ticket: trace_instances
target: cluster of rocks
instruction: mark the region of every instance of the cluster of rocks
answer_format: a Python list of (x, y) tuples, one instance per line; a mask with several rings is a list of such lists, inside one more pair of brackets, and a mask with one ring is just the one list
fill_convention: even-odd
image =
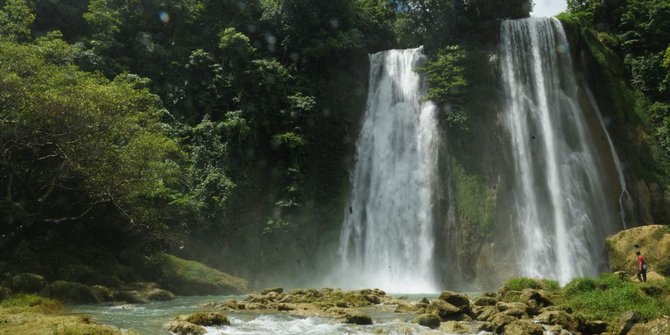
[(147, 303), (151, 301), (162, 301), (174, 299), (175, 295), (171, 292), (160, 288), (158, 284), (149, 282), (139, 282), (128, 284), (115, 288), (111, 288), (100, 285), (89, 286), (81, 283), (58, 280), (50, 282), (40, 275), (32, 273), (18, 273), (9, 279), (2, 282), (0, 286), (0, 300), (14, 293), (20, 293), (37, 294), (59, 300), (67, 303), (78, 304), (82, 304), (106, 302), (127, 303)]
[(230, 325), (230, 322), (224, 314), (219, 312), (199, 312), (194, 314), (178, 316), (173, 320), (165, 324), (165, 328), (172, 333), (179, 335), (199, 335), (204, 334), (207, 332), (204, 326), (219, 326)]
[(413, 321), (420, 324), (434, 329), (445, 327), (453, 333), (477, 333), (481, 331), (488, 331), (498, 334), (529, 335), (541, 335), (548, 331), (554, 334), (602, 334), (607, 328), (607, 323), (600, 321), (587, 321), (573, 314), (569, 308), (554, 305), (548, 293), (543, 290), (525, 289), (521, 291), (503, 291), (499, 294), (487, 293), (470, 301), (467, 296), (449, 291), (444, 291), (438, 298), (431, 301), (426, 299), (415, 306), (420, 315)]
[(354, 308), (379, 305), (392, 306), (405, 302), (401, 299), (387, 295), (384, 291), (377, 289), (368, 289), (352, 291), (344, 291), (340, 289), (323, 288), (319, 290), (315, 289), (299, 289), (286, 292), (281, 288), (264, 289), (260, 294), (250, 294), (243, 300), (236, 300), (232, 299), (221, 302), (214, 302), (203, 305), (203, 307), (229, 311), (274, 311), (285, 312), (292, 315), (309, 316), (338, 317), (345, 323), (357, 324), (361, 325), (372, 324), (372, 318)]
[(578, 316), (573, 315), (569, 308), (554, 305), (550, 296), (544, 289), (525, 289), (521, 291), (502, 291), (498, 293), (488, 293), (471, 300), (465, 295), (449, 291), (442, 292), (438, 298), (431, 300), (426, 299), (416, 302), (387, 295), (384, 291), (373, 289), (346, 291), (338, 289), (302, 289), (285, 292), (280, 288), (265, 289), (261, 293), (248, 295), (244, 300), (230, 300), (205, 304), (201, 307), (229, 311), (284, 312), (295, 315), (336, 317), (345, 323), (364, 325), (372, 324), (373, 320), (358, 307), (372, 306), (412, 317), (414, 323), (434, 329), (438, 329), (453, 333), (469, 334), (488, 331), (498, 334), (525, 335), (540, 335), (548, 331), (554, 334), (602, 334), (607, 328), (607, 323), (600, 321), (588, 321)]

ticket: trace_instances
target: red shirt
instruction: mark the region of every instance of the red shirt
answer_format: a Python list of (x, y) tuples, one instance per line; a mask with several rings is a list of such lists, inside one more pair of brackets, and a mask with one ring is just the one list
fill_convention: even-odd
[(641, 271), (642, 269), (642, 265), (647, 263), (646, 262), (645, 258), (641, 255), (638, 255), (637, 257), (638, 265), (638, 270)]

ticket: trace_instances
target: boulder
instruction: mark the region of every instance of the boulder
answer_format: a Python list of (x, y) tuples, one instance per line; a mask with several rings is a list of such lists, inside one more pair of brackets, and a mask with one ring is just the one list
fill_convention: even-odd
[(281, 294), (285, 291), (284, 290), (283, 288), (267, 288), (261, 291), (262, 296), (263, 295), (266, 295), (272, 292), (279, 294)]
[(426, 313), (431, 314), (437, 315), (443, 320), (448, 320), (453, 319), (462, 314), (461, 309), (441, 299), (437, 299), (430, 302), (426, 308)]
[(565, 311), (561, 310), (545, 310), (540, 314), (533, 319), (543, 324), (550, 325), (559, 325), (564, 328), (572, 331), (576, 331), (580, 325), (578, 320), (572, 315)]
[(112, 299), (112, 290), (107, 287), (100, 285), (95, 285), (91, 287), (91, 289), (97, 300), (101, 302), (106, 301), (111, 301)]
[(638, 323), (633, 326), (628, 333), (628, 335), (647, 335), (666, 334), (670, 334), (670, 317), (665, 316), (658, 319), (656, 319), (647, 323), (643, 324)]
[(418, 316), (411, 322), (427, 327), (431, 329), (436, 329), (440, 327), (440, 320), (438, 316), (431, 314), (422, 314)]
[(581, 326), (579, 330), (581, 332), (587, 334), (599, 334), (603, 333), (607, 330), (608, 324), (603, 321), (595, 320), (593, 321), (585, 321)]
[(544, 335), (543, 327), (537, 324), (536, 324), (529, 320), (517, 320), (508, 324), (505, 328), (503, 334), (506, 335)]
[(187, 322), (197, 325), (202, 326), (217, 326), (230, 325), (230, 321), (228, 319), (223, 313), (219, 312), (197, 312), (178, 319)]
[(497, 302), (496, 307), (499, 311), (503, 312), (507, 310), (513, 309), (526, 311), (528, 307), (526, 304), (519, 302), (505, 303), (507, 302)]
[(186, 321), (175, 320), (168, 322), (165, 326), (166, 329), (171, 332), (178, 335), (201, 335), (207, 332), (203, 327), (196, 325)]
[(517, 320), (516, 318), (500, 313), (499, 313), (492, 316), (489, 321), (491, 330), (492, 331), (497, 334), (502, 334), (504, 331), (507, 325)]
[(495, 306), (498, 301), (498, 300), (492, 297), (484, 296), (475, 299), (473, 303), (476, 306)]
[(649, 265), (648, 276), (648, 280), (651, 272), (659, 272), (662, 276), (666, 271), (670, 272), (670, 266), (666, 270), (666, 264), (670, 265), (670, 227), (666, 225), (648, 225), (624, 230), (607, 238), (606, 243), (611, 271), (625, 271), (628, 277), (634, 276), (637, 268), (637, 260), (635, 252), (640, 250), (645, 257)]
[(149, 302), (146, 298), (142, 296), (136, 291), (114, 291), (111, 296), (111, 299), (116, 302), (123, 302), (131, 304), (145, 304)]
[(396, 313), (413, 313), (416, 311), (416, 307), (409, 303), (401, 303), (403, 302), (399, 303), (398, 304), (394, 311)]
[(482, 309), (476, 312), (475, 314), (478, 321), (487, 321), (493, 316), (499, 312), (494, 306), (487, 306)]
[(176, 295), (171, 292), (163, 289), (158, 288), (154, 288), (147, 292), (146, 291), (146, 296), (149, 300), (154, 301), (167, 301), (175, 299)]
[(12, 295), (12, 290), (8, 288), (4, 287), (0, 287), (0, 300), (2, 300), (6, 298), (11, 295)]
[(454, 321), (447, 321), (441, 328), (441, 330), (443, 330), (449, 334), (473, 334), (473, 330), (466, 324)]
[(620, 329), (618, 333), (620, 335), (625, 335), (629, 333), (633, 326), (639, 323), (643, 322), (643, 316), (639, 313), (635, 311), (627, 311), (621, 315), (619, 319)]
[(32, 273), (20, 273), (15, 275), (12, 279), (12, 289), (17, 292), (30, 293), (37, 293), (43, 289), (47, 285), (47, 281), (40, 275)]
[(364, 313), (356, 311), (351, 311), (344, 316), (344, 323), (350, 324), (363, 325), (369, 325), (373, 324), (373, 322), (370, 316)]
[(521, 293), (521, 298), (527, 302), (534, 299), (537, 303), (543, 307), (552, 305), (553, 304), (551, 300), (547, 295), (545, 291), (541, 290), (529, 289), (523, 289)]
[(180, 295), (212, 295), (217, 294), (221, 295), (238, 294), (249, 292), (249, 286), (246, 280), (238, 278), (195, 261), (185, 260), (169, 254), (161, 254), (154, 256), (153, 262), (159, 275), (158, 276), (163, 286), (173, 292)]
[(469, 309), (470, 303), (469, 299), (464, 295), (460, 294), (450, 291), (443, 291), (438, 298), (452, 305), (462, 310), (460, 311), (465, 311)]
[(66, 303), (75, 304), (79, 304), (98, 303), (99, 301), (91, 288), (85, 285), (78, 283), (63, 281), (55, 281), (44, 288), (40, 293), (41, 295), (62, 301)]
[(291, 311), (295, 309), (295, 308), (290, 306), (286, 304), (278, 304), (277, 306), (277, 310), (280, 311)]

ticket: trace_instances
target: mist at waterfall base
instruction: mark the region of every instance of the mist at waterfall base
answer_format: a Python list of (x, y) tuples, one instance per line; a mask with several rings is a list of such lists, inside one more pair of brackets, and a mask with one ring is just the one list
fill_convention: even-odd
[(514, 183), (512, 229), (516, 229), (518, 264), (522, 276), (557, 279), (563, 284), (576, 277), (595, 276), (607, 269), (604, 241), (605, 237), (621, 228), (622, 223), (609, 197), (611, 191), (602, 172), (604, 161), (594, 146), (594, 138), (585, 113), (578, 103), (578, 85), (574, 77), (567, 39), (559, 20), (551, 18), (532, 18), (503, 22), (501, 29), (501, 67), (505, 92), (505, 107), (504, 124), (508, 131), (514, 167)]
[(437, 154), (437, 131), (436, 108), (433, 103), (425, 101), (423, 80), (415, 70), (427, 60), (421, 48), (385, 51), (370, 55), (370, 78), (368, 98), (362, 129), (356, 145), (356, 161), (351, 176), (350, 204), (346, 212), (340, 238), (339, 252), (341, 264), (334, 279), (338, 286), (345, 288), (375, 287), (391, 292), (416, 293), (435, 292), (439, 291), (436, 279), (434, 259), (435, 238), (434, 201), (434, 188), (436, 184)]

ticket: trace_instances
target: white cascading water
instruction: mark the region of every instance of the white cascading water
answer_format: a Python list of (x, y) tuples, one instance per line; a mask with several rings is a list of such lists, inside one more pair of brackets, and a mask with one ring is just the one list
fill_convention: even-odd
[(391, 292), (415, 293), (438, 292), (433, 261), (435, 240), (433, 187), (437, 184), (436, 180), (438, 137), (435, 105), (424, 100), (424, 85), (421, 76), (414, 70), (426, 61), (421, 48), (385, 51), (370, 55), (370, 77), (369, 90), (363, 126), (356, 147), (356, 162), (351, 176), (352, 190), (341, 233), (339, 251), (342, 263), (339, 285), (349, 288), (376, 287)]
[(604, 241), (606, 236), (616, 231), (620, 226), (608, 197), (605, 173), (601, 161), (597, 155), (584, 113), (579, 106), (577, 98), (578, 87), (574, 76), (566, 37), (559, 20), (552, 18), (531, 18), (503, 22), (501, 30), (501, 63), (505, 92), (505, 123), (510, 135), (514, 170), (513, 219), (518, 243), (517, 252), (521, 274), (531, 277), (554, 278), (563, 284), (576, 277), (595, 276), (607, 268)]
[(594, 109), (600, 125), (606, 137), (610, 150), (612, 154), (619, 181), (621, 192), (618, 199), (619, 203), (619, 213), (621, 222), (624, 229), (627, 229), (626, 218), (626, 210), (633, 206), (631, 202), (632, 200), (630, 193), (628, 191), (620, 159), (607, 129), (601, 112), (596, 100), (591, 91), (588, 87), (585, 87), (586, 94), (591, 105)]

